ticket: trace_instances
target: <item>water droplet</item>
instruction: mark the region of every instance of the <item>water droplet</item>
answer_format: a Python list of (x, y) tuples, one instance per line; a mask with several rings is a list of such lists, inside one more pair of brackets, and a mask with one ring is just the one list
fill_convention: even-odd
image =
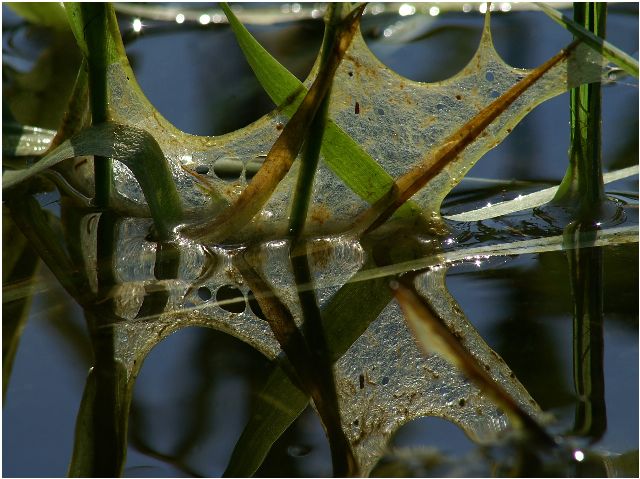
[(493, 72), (489, 71), (488, 71), (485, 76), (486, 80), (488, 81), (492, 81), (494, 80), (494, 76)]
[(199, 165), (195, 167), (195, 172), (202, 175), (206, 175), (208, 173), (210, 169), (208, 166), (204, 165)]
[(381, 385), (385, 385), (388, 384), (389, 380), (389, 377), (385, 376), (384, 378), (383, 376), (381, 383), (383, 384)]

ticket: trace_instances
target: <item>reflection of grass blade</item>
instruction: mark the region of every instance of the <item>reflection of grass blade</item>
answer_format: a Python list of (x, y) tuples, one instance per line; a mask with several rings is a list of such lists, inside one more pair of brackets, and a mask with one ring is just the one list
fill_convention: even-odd
[[(2, 395), (4, 401), (12, 369), (13, 362), (24, 327), (28, 318), (33, 292), (33, 280), (38, 264), (38, 257), (28, 243), (26, 239), (16, 227), (8, 211), (3, 206), (3, 270), (2, 335)], [(6, 294), (7, 288), (20, 284), (20, 293), (18, 297), (8, 298)]]
[(273, 368), (262, 388), (255, 399), (250, 412), (249, 419), (242, 433), (235, 446), (228, 465), (224, 473), (224, 477), (251, 477), (260, 466), (274, 443), (282, 434), (304, 410), (308, 404), (309, 400), (308, 396), (292, 382), (282, 367), (275, 362)]
[(600, 247), (614, 245), (619, 245), (638, 242), (638, 226), (629, 226), (625, 227), (611, 228), (598, 232), (595, 242), (589, 241), (589, 243), (579, 242), (568, 246), (561, 235), (547, 238), (538, 238), (493, 245), (462, 248), (448, 252), (431, 255), (419, 259), (403, 262), (398, 262), (388, 266), (374, 268), (358, 272), (350, 281), (351, 283), (370, 280), (377, 278), (389, 277), (407, 272), (450, 263), (478, 258), (487, 258), (497, 256), (507, 256), (527, 254), (535, 254), (554, 251), (562, 251), (569, 247), (578, 248), (595, 246)]
[[(321, 323), (313, 291), (308, 290), (300, 293), (306, 332), (304, 336), (298, 328), (290, 311), (278, 298), (270, 287), (240, 255), (237, 259), (237, 264), (248, 284), (254, 293), (278, 342), (295, 370), (295, 375), (305, 391), (312, 398), (327, 432), (331, 449), (334, 472), (336, 476), (357, 475), (358, 466), (348, 441), (342, 430), (331, 362), (326, 351), (323, 328), (313, 328), (315, 323)], [(306, 261), (306, 257), (298, 257), (293, 260), (294, 271), (300, 271), (296, 260)]]
[(67, 292), (80, 302), (80, 299), (90, 299), (91, 293), (88, 282), (82, 272), (78, 270), (70, 260), (64, 248), (57, 240), (56, 235), (49, 221), (60, 221), (49, 213), (44, 211), (33, 197), (5, 198), (5, 203), (11, 212), (12, 217), (22, 233), (28, 240), (30, 244)]
[[(252, 408), (249, 420), (235, 447), (229, 464), (224, 475), (228, 477), (247, 477), (253, 475), (268, 453), (272, 445), (302, 412), (308, 403), (308, 396), (293, 384), (280, 365), (275, 365), (256, 402)], [(380, 314), (392, 298), (386, 279), (374, 279), (367, 281), (345, 284), (330, 300), (322, 310), (322, 318), (330, 356), (334, 362), (342, 356), (352, 344)], [(372, 264), (368, 263), (362, 269), (370, 268)]]
[(339, 33), (336, 46), (326, 64), (319, 72), (313, 84), (269, 152), (261, 168), (233, 205), (211, 221), (184, 229), (184, 234), (203, 242), (220, 242), (249, 222), (266, 202), (289, 170), (299, 152), (307, 136), (310, 125), (332, 83), (333, 77), (355, 33), (363, 6), (348, 15), (338, 28)]
[(491, 378), (446, 326), (441, 319), (424, 298), (416, 292), (413, 282), (414, 274), (398, 281), (392, 281), (391, 286), (404, 314), (406, 321), (419, 343), (427, 353), (438, 355), (459, 369), (499, 406), (504, 410), (516, 427), (524, 428), (546, 443), (553, 445), (554, 441), (534, 419), (526, 413), (504, 389)]
[(564, 27), (591, 47), (600, 53), (605, 57), (622, 68), (631, 75), (638, 78), (639, 74), (638, 61), (633, 58), (621, 50), (595, 35), (585, 28), (564, 15), (559, 11), (547, 4), (543, 3), (535, 3), (539, 8), (552, 19)]
[(127, 371), (118, 361), (112, 361), (108, 370), (105, 364), (95, 366), (89, 373), (78, 413), (76, 423), (73, 453), (68, 472), (69, 477), (120, 477), (125, 463), (127, 442), (126, 438), (129, 404), (132, 392), (127, 385)]
[(468, 146), (480, 136), (488, 126), (548, 71), (567, 57), (578, 44), (574, 42), (568, 47), (560, 52), (532, 71), (524, 78), (491, 103), (453, 134), (443, 141), (441, 146), (435, 151), (431, 153), (418, 165), (396, 180), (386, 194), (361, 216), (357, 230), (370, 231), (380, 226), (401, 206), (438, 174)]

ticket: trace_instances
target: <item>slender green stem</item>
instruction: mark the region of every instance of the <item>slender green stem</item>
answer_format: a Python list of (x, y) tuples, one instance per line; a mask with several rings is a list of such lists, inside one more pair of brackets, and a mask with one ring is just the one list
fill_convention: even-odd
[[(554, 199), (556, 203), (565, 204), (575, 208), (579, 219), (586, 220), (598, 216), (605, 199), (601, 159), (601, 84), (595, 83), (574, 88), (570, 93), (570, 106), (571, 112), (570, 125), (571, 133), (569, 157), (569, 167)], [(575, 20), (601, 37), (605, 36), (606, 18), (606, 3), (576, 3), (574, 7)]]
[[(593, 244), (596, 237), (592, 221), (602, 215), (605, 201), (601, 161), (601, 84), (589, 84), (573, 89), (570, 94), (571, 126), (570, 166), (554, 200), (575, 207), (576, 221), (568, 225), (564, 234), (571, 277), (571, 286), (574, 304), (573, 325), (573, 360), (575, 392), (579, 400), (576, 408), (573, 434), (599, 439), (606, 431), (606, 409), (604, 389), (603, 339), (603, 307), (602, 284), (603, 276), (602, 253), (601, 248), (589, 247), (576, 248), (576, 244)], [(606, 26), (606, 3), (574, 3), (574, 21), (603, 39)]]
[[(94, 125), (108, 121), (107, 67), (109, 62), (108, 48), (109, 40), (108, 17), (108, 5), (104, 3), (90, 2), (79, 5), (84, 26), (83, 32), (87, 47), (87, 57), (89, 77), (89, 95), (92, 117), (92, 121)], [(96, 206), (104, 208), (108, 207), (113, 189), (112, 163), (110, 159), (96, 159), (94, 163), (95, 197)]]
[[(298, 295), (304, 319), (303, 331), (311, 360), (312, 378), (321, 395), (321, 400), (315, 402), (327, 432), (330, 444), (334, 476), (358, 475), (359, 467), (347, 438), (342, 428), (339, 406), (328, 343), (322, 323), (322, 318), (314, 290), (298, 288)], [(331, 90), (329, 86), (319, 109), (311, 123), (302, 153), (300, 169), (294, 194), (289, 228), (289, 232), (293, 239), (291, 249), (292, 253), (298, 249), (301, 237), (303, 233), (312, 192), (313, 183), (318, 164), (326, 123)], [(329, 7), (328, 16), (322, 48), (320, 68), (324, 70), (339, 42), (338, 27), (341, 20), (341, 7), (335, 3)], [(312, 283), (311, 274), (307, 255), (292, 254), (291, 259), (295, 280), (298, 286)]]
[(312, 192), (313, 183), (319, 160), (321, 146), (325, 128), (329, 102), (330, 90), (325, 97), (315, 117), (310, 126), (310, 132), (302, 152), (300, 167), (295, 190), (292, 200), (292, 207), (289, 225), (289, 233), (293, 238), (298, 239), (303, 233)]
[[(300, 168), (292, 201), (292, 208), (289, 226), (289, 233), (297, 240), (303, 233), (312, 192), (313, 183), (319, 160), (323, 137), (327, 122), (327, 117), (331, 91), (331, 86), (329, 86), (319, 109), (311, 123), (302, 153)], [(340, 19), (341, 8), (331, 5), (328, 12), (329, 18), (326, 25), (321, 52), (320, 69), (325, 68), (331, 56), (337, 38), (337, 25)]]

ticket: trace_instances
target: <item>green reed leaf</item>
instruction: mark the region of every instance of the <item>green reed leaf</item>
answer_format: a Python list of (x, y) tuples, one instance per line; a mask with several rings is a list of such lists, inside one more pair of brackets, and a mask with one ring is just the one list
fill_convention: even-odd
[(629, 74), (638, 79), (639, 73), (638, 61), (618, 48), (594, 34), (582, 26), (566, 16), (556, 9), (545, 3), (535, 3), (539, 8), (552, 19), (563, 26), (577, 37), (608, 59), (620, 67)]
[(64, 7), (60, 2), (7, 2), (6, 5), (18, 15), (33, 24), (54, 28), (58, 30), (65, 30), (69, 28)]
[(154, 138), (144, 130), (112, 123), (104, 123), (85, 130), (66, 141), (32, 166), (23, 170), (4, 171), (3, 176), (3, 190), (15, 186), (41, 172), (67, 159), (79, 156), (91, 155), (112, 158), (123, 163), (130, 168), (141, 186), (149, 205), (153, 219), (161, 234), (167, 236), (182, 218), (182, 205), (167, 163), (161, 150)]
[(305, 95), (295, 112), (270, 150), (262, 166), (232, 206), (211, 221), (184, 228), (182, 233), (203, 242), (220, 242), (243, 227), (253, 218), (269, 199), (275, 189), (288, 172), (299, 153), (305, 140), (308, 136), (310, 127), (332, 83), (334, 75), (356, 31), (362, 9), (351, 12), (339, 25), (339, 36), (326, 63), (320, 70), (310, 89)]
[[(332, 120), (328, 119), (323, 139), (321, 151), (325, 162), (329, 167), (346, 185), (367, 202), (372, 203), (381, 197), (393, 185), (393, 178), (355, 141)], [(264, 49), (240, 22), (227, 4), (223, 3), (221, 5), (237, 38), (239, 44), (258, 80), (267, 93), (283, 114), (290, 116), (295, 112), (307, 88), (300, 81)], [(402, 212), (408, 213), (408, 208)]]

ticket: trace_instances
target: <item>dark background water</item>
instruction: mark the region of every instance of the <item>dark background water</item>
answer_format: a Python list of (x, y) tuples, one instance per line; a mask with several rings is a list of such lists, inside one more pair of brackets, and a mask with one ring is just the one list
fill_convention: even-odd
[[(146, 361), (136, 385), (126, 476), (183, 476), (189, 471), (204, 475), (221, 475), (245, 422), (251, 394), (266, 368), (266, 360), (241, 342), (216, 331), (192, 328), (176, 333), (155, 348)], [(556, 415), (561, 425), (571, 426), (575, 405), (572, 378), (572, 308), (567, 261), (564, 253), (548, 253), (492, 262), (478, 269), (452, 269), (447, 279), (450, 290), (487, 343), (501, 354), (540, 405)], [(40, 276), (44, 291), (35, 295), (31, 316), (23, 334), (3, 410), (3, 476), (64, 476), (72, 450), (74, 424), (91, 355), (81, 311), (42, 267)], [(222, 134), (250, 123), (274, 108), (249, 69), (229, 27), (212, 27), (143, 35), (127, 47), (139, 84), (159, 111), (182, 130), (197, 134)], [(638, 255), (636, 244), (604, 249), (604, 287), (605, 379), (608, 428), (597, 449), (617, 454), (638, 448)], [(565, 173), (569, 134), (568, 95), (562, 95), (536, 108), (499, 147), (487, 154), (470, 172), (472, 177), (558, 182)], [(444, 28), (441, 33), (411, 44), (392, 44), (379, 33), (400, 18), (396, 16), (365, 18), (362, 27), (371, 48), (386, 65), (414, 80), (433, 81), (445, 78), (463, 67), (475, 50), (483, 21), (481, 14), (446, 13), (432, 19), (433, 25), (418, 24), (413, 28)], [(540, 12), (513, 12), (492, 17), (493, 32), (497, 50), (512, 65), (533, 68), (570, 42), (570, 35)], [(260, 472), (264, 475), (330, 475), (329, 449), (316, 416), (308, 410), (277, 444)], [(606, 170), (637, 164), (638, 90), (635, 82), (604, 88), (603, 115), (603, 160)], [(314, 60), (322, 36), (322, 22), (312, 20), (249, 28), (268, 50), (300, 78), (304, 78)], [(452, 455), (464, 455), (474, 447), (459, 429), (443, 420), (424, 418), (403, 427), (394, 441), (398, 445), (433, 445)], [(638, 5), (611, 5), (608, 24), (608, 40), (638, 58)], [(608, 190), (637, 192), (637, 178), (612, 185)], [(3, 31), (19, 20), (3, 5)], [(140, 452), (148, 448), (173, 458), (173, 464)], [(25, 44), (38, 53), (37, 37), (25, 35)], [(132, 20), (122, 17), (123, 32)]]

